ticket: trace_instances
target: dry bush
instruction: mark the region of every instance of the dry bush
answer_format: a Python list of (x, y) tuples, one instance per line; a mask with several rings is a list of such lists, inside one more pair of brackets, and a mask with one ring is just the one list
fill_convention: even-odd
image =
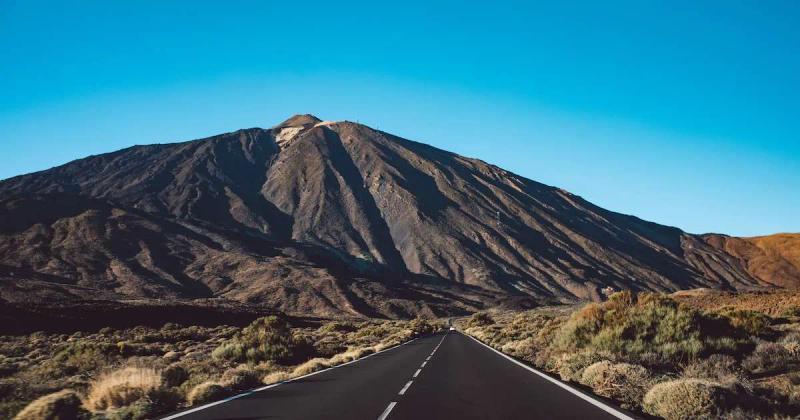
[(314, 358), (303, 363), (299, 365), (293, 370), (292, 375), (294, 377), (302, 376), (310, 373), (324, 369), (330, 366), (328, 360), (323, 358)]
[(793, 359), (791, 354), (781, 343), (761, 342), (756, 348), (751, 355), (746, 358), (742, 363), (743, 367), (749, 371), (755, 373), (784, 370)]
[(495, 323), (494, 319), (487, 313), (483, 312), (477, 312), (472, 315), (467, 321), (466, 328), (479, 327), (490, 325)]
[(728, 391), (721, 385), (711, 381), (699, 379), (678, 379), (657, 384), (646, 393), (643, 403), (644, 411), (652, 415), (662, 417), (667, 420), (677, 420), (711, 418), (717, 417), (723, 412), (730, 409), (731, 397)]
[(231, 393), (221, 384), (213, 382), (204, 382), (192, 388), (187, 397), (189, 404), (193, 405), (215, 401), (224, 398)]
[(33, 401), (17, 414), (14, 420), (72, 420), (85, 417), (88, 417), (88, 413), (81, 407), (82, 403), (78, 394), (72, 390), (63, 390), (58, 392), (41, 397)]
[(243, 366), (228, 370), (222, 375), (221, 382), (222, 385), (230, 389), (237, 391), (241, 391), (256, 388), (262, 384), (261, 377), (263, 376), (258, 374), (260, 373), (254, 369)]
[(596, 394), (621, 401), (623, 408), (636, 409), (640, 407), (646, 391), (652, 385), (653, 381), (651, 374), (645, 367), (626, 363), (613, 363), (609, 361), (601, 361), (591, 365), (584, 370), (580, 382), (590, 387)]
[(738, 384), (749, 388), (743, 373), (738, 366), (736, 359), (729, 355), (714, 354), (704, 359), (698, 359), (684, 366), (681, 377), (686, 378), (690, 378), (711, 380), (727, 386)]
[(582, 377), (585, 368), (593, 364), (607, 359), (611, 356), (606, 353), (599, 353), (591, 351), (583, 351), (575, 353), (569, 353), (563, 354), (556, 358), (553, 367), (563, 381), (579, 382)]
[(333, 366), (359, 359), (360, 358), (367, 355), (376, 352), (371, 348), (355, 348), (335, 355), (328, 360), (328, 363)]
[(189, 379), (189, 374), (185, 368), (180, 365), (174, 364), (168, 366), (161, 371), (162, 384), (166, 387), (175, 387), (179, 386)]
[(162, 381), (160, 372), (152, 368), (132, 367), (127, 367), (122, 369), (104, 374), (91, 383), (85, 402), (86, 407), (94, 411), (99, 411), (124, 407), (141, 399), (150, 393), (160, 389)]
[(285, 381), (291, 379), (290, 373), (283, 371), (275, 371), (265, 375), (262, 379), (262, 383), (267, 384), (272, 384)]

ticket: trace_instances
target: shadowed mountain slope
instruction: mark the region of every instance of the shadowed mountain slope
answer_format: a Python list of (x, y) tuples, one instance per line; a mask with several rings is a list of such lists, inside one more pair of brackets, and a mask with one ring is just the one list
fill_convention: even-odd
[(100, 291), (139, 297), (222, 298), (275, 307), (292, 313), (402, 316), (423, 311), (468, 311), (488, 305), (597, 299), (602, 288), (670, 291), (697, 287), (748, 288), (776, 283), (753, 273), (740, 258), (706, 238), (603, 209), (565, 191), (526, 179), (500, 168), (350, 122), (324, 122), (310, 115), (297, 115), (271, 129), (254, 128), (183, 143), (134, 147), (80, 160), (42, 172), (16, 177), (0, 183), (0, 263), (33, 279), (56, 278)]

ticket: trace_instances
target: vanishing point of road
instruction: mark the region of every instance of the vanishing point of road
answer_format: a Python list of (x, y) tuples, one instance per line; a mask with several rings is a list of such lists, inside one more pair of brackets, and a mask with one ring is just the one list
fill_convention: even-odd
[(397, 347), (336, 367), (283, 383), (269, 386), (225, 400), (178, 413), (163, 419), (200, 420), (220, 419), (239, 420), (276, 419), (346, 419), (350, 420), (455, 419), (633, 419), (633, 415), (534, 370), (457, 331), (449, 331), (418, 339)]

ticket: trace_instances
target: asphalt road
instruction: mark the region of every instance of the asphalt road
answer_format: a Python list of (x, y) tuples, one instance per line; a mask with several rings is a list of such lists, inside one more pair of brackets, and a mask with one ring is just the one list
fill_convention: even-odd
[(252, 420), (257, 419), (551, 419), (600, 419), (627, 418), (625, 414), (578, 391), (571, 391), (535, 373), (459, 332), (452, 331), (419, 339), (398, 347), (343, 366), (257, 392), (206, 408), (169, 417), (185, 420), (214, 419)]

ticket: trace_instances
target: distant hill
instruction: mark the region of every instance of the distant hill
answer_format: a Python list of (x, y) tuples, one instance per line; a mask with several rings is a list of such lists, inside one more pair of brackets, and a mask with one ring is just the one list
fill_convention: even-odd
[(704, 235), (707, 243), (737, 258), (750, 275), (762, 282), (777, 286), (795, 288), (800, 286), (800, 234), (781, 233), (767, 236), (744, 238), (732, 237), (720, 235)]
[[(270, 129), (252, 128), (185, 143), (139, 146), (78, 160), (56, 168), (0, 181), (0, 297), (10, 301), (58, 301), (94, 298), (207, 299), (244, 302), (303, 315), (404, 316), (469, 312), (489, 306), (519, 306), (600, 298), (601, 288), (667, 291), (704, 287), (734, 290), (799, 284), (796, 241), (733, 238), (716, 235), (696, 235), (603, 209), (569, 192), (520, 177), (501, 168), (347, 121), (324, 122), (311, 115), (298, 115)], [(752, 259), (754, 250), (741, 248), (736, 241), (743, 241), (764, 252), (765, 258)]]

